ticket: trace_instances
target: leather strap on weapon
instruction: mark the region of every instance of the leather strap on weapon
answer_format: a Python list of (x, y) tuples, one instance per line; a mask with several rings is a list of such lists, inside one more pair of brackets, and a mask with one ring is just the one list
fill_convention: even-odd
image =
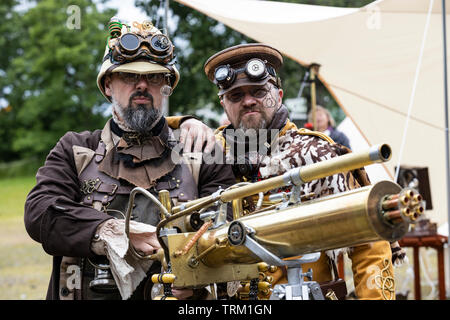
[(345, 280), (344, 280), (340, 278), (338, 273), (336, 264), (334, 260), (328, 257), (329, 264), (330, 264), (333, 271), (334, 279), (335, 280), (332, 280), (320, 283), (319, 284), (323, 294), (326, 297), (334, 294), (337, 299), (340, 300), (345, 300), (345, 299), (347, 295), (347, 290)]

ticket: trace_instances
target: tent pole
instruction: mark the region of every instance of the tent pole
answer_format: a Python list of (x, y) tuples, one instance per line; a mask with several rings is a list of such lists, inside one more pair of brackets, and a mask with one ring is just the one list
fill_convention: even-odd
[[(446, 24), (446, 11), (445, 0), (442, 0), (442, 12), (443, 32), (443, 36), (444, 72), (444, 96), (445, 118), (445, 129), (446, 155), (447, 181), (447, 202), (448, 220), (447, 220), (450, 236), (450, 193), (449, 195), (450, 187), (450, 170), (449, 147), (449, 136), (448, 113), (448, 96), (447, 73), (447, 61)], [(449, 273), (450, 275), (450, 253), (448, 263)], [(450, 240), (448, 240), (447, 251), (450, 247)]]
[(312, 63), (309, 68), (310, 77), (311, 85), (311, 108), (312, 120), (313, 130), (317, 132), (316, 112), (316, 76), (318, 72), (319, 66), (318, 64), (314, 63)]

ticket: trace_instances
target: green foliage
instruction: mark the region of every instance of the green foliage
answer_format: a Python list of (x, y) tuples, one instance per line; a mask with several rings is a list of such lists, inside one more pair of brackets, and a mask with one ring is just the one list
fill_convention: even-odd
[[(104, 26), (115, 13), (114, 9), (99, 13), (93, 0), (42, 0), (22, 14), (14, 10), (15, 1), (10, 1), (1, 7), (0, 12), (6, 12), (10, 20), (4, 28), (13, 30), (6, 39), (11, 44), (9, 52), (1, 52), (9, 59), (7, 64), (0, 65), (1, 71), (5, 75), (0, 81), (1, 94), (10, 106), (7, 111), (0, 112), (0, 125), (5, 123), (0, 132), (0, 137), (7, 142), (2, 148), (9, 148), (9, 153), (0, 153), (0, 160), (5, 161), (20, 157), (28, 157), (36, 155), (43, 158), (65, 132), (70, 131), (91, 130), (100, 127), (105, 120), (101, 112), (104, 99), (96, 86), (96, 78), (99, 66), (103, 58), (104, 46), (106, 40)], [(79, 25), (69, 23), (74, 12), (67, 9), (71, 5), (77, 5), (80, 13)]]
[[(18, 0), (3, 0), (0, 5), (0, 15), (2, 18), (2, 22), (0, 25), (0, 49), (0, 100), (5, 96), (4, 92), (11, 89), (10, 88), (5, 80), (6, 70), (11, 63), (12, 59), (16, 55), (18, 35), (22, 29), (17, 23), (20, 18), (18, 13), (11, 9), (18, 4)], [(2, 160), (9, 160), (17, 157), (17, 153), (12, 150), (12, 141), (10, 133), (14, 125), (15, 116), (14, 113), (10, 112), (11, 107), (0, 109), (0, 142), (0, 156)]]
[(43, 165), (43, 161), (34, 157), (30, 158), (2, 163), (0, 163), (0, 180), (8, 178), (28, 176), (35, 175), (38, 169)]

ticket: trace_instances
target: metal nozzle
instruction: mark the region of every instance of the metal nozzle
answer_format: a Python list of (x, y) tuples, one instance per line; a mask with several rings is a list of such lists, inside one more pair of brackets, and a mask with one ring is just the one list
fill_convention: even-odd
[(422, 202), (423, 199), (421, 195), (419, 194), (417, 194), (413, 196), (411, 200), (411, 205), (413, 206), (418, 204)]
[(379, 162), (385, 162), (390, 160), (392, 155), (392, 151), (390, 146), (386, 144), (382, 144), (380, 145), (376, 145), (370, 148), (369, 155), (369, 156), (372, 161)]
[(381, 203), (381, 206), (384, 211), (383, 216), (389, 223), (394, 224), (401, 223), (405, 221), (411, 223), (417, 220), (424, 212), (424, 208), (422, 204), (422, 196), (411, 189), (403, 189), (400, 193), (387, 196)]

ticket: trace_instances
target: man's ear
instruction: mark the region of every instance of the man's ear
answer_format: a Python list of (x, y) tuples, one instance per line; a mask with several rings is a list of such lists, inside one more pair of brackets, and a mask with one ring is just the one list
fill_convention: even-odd
[(280, 97), (279, 102), (282, 102), (282, 100), (284, 93), (282, 89), (281, 88), (277, 91), (279, 91), (279, 99)]
[(225, 108), (223, 100), (225, 98), (222, 96), (219, 97), (220, 100), (219, 100), (222, 107)]
[(111, 79), (112, 78), (108, 75), (106, 75), (104, 80), (105, 94), (110, 97), (112, 96)]

